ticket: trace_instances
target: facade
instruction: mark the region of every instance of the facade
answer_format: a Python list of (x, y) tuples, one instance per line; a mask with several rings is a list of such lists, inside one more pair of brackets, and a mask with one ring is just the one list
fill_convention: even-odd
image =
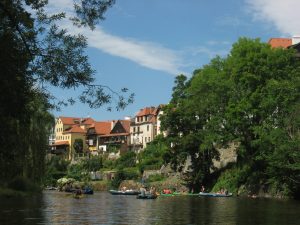
[(129, 138), (129, 134), (130, 120), (112, 120), (114, 121), (99, 122), (95, 122), (95, 124), (90, 127), (87, 131), (87, 142), (89, 146), (89, 149), (94, 155), (107, 153), (115, 151), (119, 151), (124, 152), (128, 150)]
[(93, 155), (97, 155), (99, 153), (103, 153), (107, 151), (106, 146), (101, 145), (99, 139), (100, 136), (103, 135), (109, 134), (112, 128), (112, 122), (110, 121), (106, 121), (104, 122), (96, 122), (89, 128), (88, 128), (86, 136), (86, 141), (88, 145), (88, 147), (90, 151)]
[(75, 151), (74, 147), (74, 143), (76, 139), (81, 139), (83, 142), (83, 152), (88, 150), (88, 148), (85, 141), (85, 136), (87, 128), (91, 126), (95, 121), (91, 118), (82, 118), (64, 117), (60, 117), (56, 119), (56, 123), (54, 129), (54, 133), (55, 139), (54, 143), (50, 146), (51, 150), (51, 153), (56, 154), (61, 154), (65, 155), (66, 158), (70, 160), (74, 158)]
[[(49, 138), (50, 153), (58, 155), (61, 155), (67, 159), (72, 160), (81, 153), (90, 153), (93, 155), (108, 153), (125, 152), (130, 149), (138, 152), (146, 147), (157, 135), (161, 133), (160, 126), (160, 117), (163, 113), (161, 109), (163, 105), (159, 105), (158, 107), (148, 107), (141, 109), (133, 119), (128, 118), (123, 120), (102, 121), (98, 122), (90, 118), (58, 117), (56, 121), (53, 134)], [(83, 148), (81, 152), (75, 151), (74, 144), (76, 139), (81, 139), (83, 143)]]
[(130, 146), (133, 151), (137, 151), (138, 152), (146, 147), (148, 143), (150, 143), (160, 132), (160, 120), (158, 123), (158, 119), (161, 114), (161, 109), (162, 105), (161, 105), (157, 107), (147, 107), (140, 110), (132, 120), (130, 126)]

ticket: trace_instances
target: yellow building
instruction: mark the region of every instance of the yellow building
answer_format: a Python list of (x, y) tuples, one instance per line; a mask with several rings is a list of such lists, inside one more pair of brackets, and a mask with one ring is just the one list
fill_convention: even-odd
[(81, 139), (83, 142), (83, 152), (88, 151), (88, 147), (86, 143), (86, 131), (91, 125), (95, 123), (95, 121), (91, 118), (82, 118), (64, 117), (60, 117), (56, 119), (56, 122), (54, 130), (55, 134), (55, 143), (50, 147), (52, 148), (51, 152), (55, 154), (57, 154), (64, 155), (67, 159), (71, 160), (73, 159), (75, 154), (74, 143), (76, 139)]

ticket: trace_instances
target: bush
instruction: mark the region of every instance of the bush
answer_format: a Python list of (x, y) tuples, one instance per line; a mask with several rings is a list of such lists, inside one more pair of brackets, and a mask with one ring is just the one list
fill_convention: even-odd
[(120, 168), (133, 167), (136, 165), (136, 153), (135, 153), (131, 151), (127, 152), (120, 157), (120, 158), (116, 160), (116, 167), (122, 169)]
[(131, 167), (133, 168), (124, 168), (123, 172), (124, 170), (125, 179), (128, 180), (137, 180), (140, 176), (140, 174), (137, 168), (135, 167)]
[(138, 179), (140, 175), (139, 174), (138, 169), (135, 167), (131, 168), (127, 168), (119, 170), (115, 175), (115, 177), (111, 182), (111, 187), (114, 188), (119, 188), (119, 186), (123, 180), (134, 180)]
[(152, 182), (161, 181), (165, 179), (165, 177), (163, 175), (159, 174), (155, 174), (151, 175), (148, 177), (147, 182)]
[(244, 183), (247, 179), (249, 174), (249, 167), (247, 166), (242, 167), (244, 168), (239, 168), (235, 167), (231, 169), (229, 169), (223, 172), (219, 177), (217, 181), (212, 189), (214, 192), (218, 191), (222, 188), (224, 188), (231, 192), (236, 193), (240, 185)]
[(103, 161), (102, 157), (95, 156), (88, 159), (84, 159), (81, 163), (82, 163), (82, 168), (87, 171), (89, 172), (93, 171), (95, 171), (93, 172), (98, 171), (102, 168), (103, 168)]

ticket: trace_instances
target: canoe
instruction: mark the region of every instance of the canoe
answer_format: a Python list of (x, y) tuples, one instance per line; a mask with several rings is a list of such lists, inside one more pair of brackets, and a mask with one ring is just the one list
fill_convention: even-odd
[(134, 190), (119, 191), (117, 190), (109, 190), (109, 192), (113, 195), (137, 195), (141, 192)]
[(213, 197), (232, 197), (233, 194), (231, 193), (226, 194), (214, 193), (210, 193), (200, 192), (199, 194), (200, 196)]
[(139, 194), (138, 196), (137, 194), (137, 199), (156, 199), (157, 197), (157, 195), (153, 195), (149, 194), (143, 195)]
[(166, 194), (162, 193), (158, 195), (164, 197), (181, 196), (199, 196), (199, 193), (184, 193), (174, 192), (171, 194)]

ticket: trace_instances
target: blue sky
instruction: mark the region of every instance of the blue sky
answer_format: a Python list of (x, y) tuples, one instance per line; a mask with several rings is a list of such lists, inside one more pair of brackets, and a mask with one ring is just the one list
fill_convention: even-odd
[[(199, 68), (208, 63), (216, 55), (225, 56), (229, 53), (231, 46), (240, 37), (259, 38), (266, 42), (272, 37), (289, 37), (299, 34), (299, 15), (297, 11), (300, 7), (300, 0), (294, 0), (185, 0), (116, 0), (116, 4), (105, 13), (106, 19), (100, 23), (93, 32), (83, 28), (79, 29), (73, 29), (68, 21), (62, 21), (61, 26), (69, 29), (70, 33), (84, 33), (88, 38), (89, 47), (87, 53), (93, 68), (97, 71), (95, 75), (97, 83), (106, 85), (115, 90), (119, 90), (124, 87), (135, 93), (135, 102), (123, 111), (106, 112), (106, 107), (98, 109), (91, 109), (84, 105), (78, 103), (73, 106), (65, 107), (59, 112), (53, 112), (55, 116), (91, 117), (98, 120), (122, 119), (126, 116), (134, 116), (139, 109), (148, 106), (155, 106), (170, 102), (175, 77), (182, 73), (189, 77), (195, 69)], [(73, 0), (49, 0), (49, 12), (56, 12), (62, 10), (71, 11)], [(74, 93), (63, 90), (55, 90), (54, 94), (59, 97), (73, 95)]]

